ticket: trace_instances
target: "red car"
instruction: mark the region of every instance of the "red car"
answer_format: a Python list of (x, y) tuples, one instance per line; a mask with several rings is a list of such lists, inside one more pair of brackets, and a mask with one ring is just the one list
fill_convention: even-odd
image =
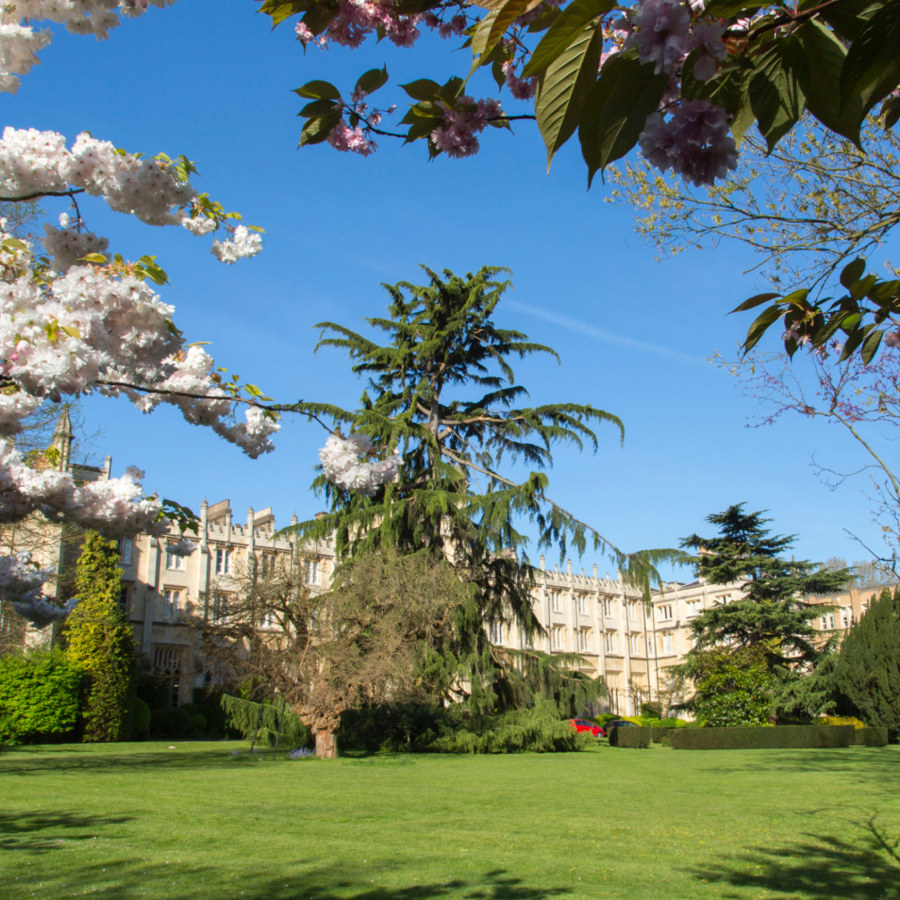
[(606, 737), (605, 730), (601, 727), (586, 719), (571, 719), (568, 723), (579, 732), (589, 732), (595, 737)]

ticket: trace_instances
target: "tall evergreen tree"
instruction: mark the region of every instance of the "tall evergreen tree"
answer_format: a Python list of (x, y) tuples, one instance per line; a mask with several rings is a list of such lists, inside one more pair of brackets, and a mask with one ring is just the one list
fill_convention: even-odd
[(850, 630), (842, 643), (832, 677), (832, 683), (839, 696), (848, 700), (860, 717), (870, 725), (893, 727), (900, 725), (900, 589), (893, 592), (885, 589), (878, 599), (873, 599), (868, 609)]
[(763, 648), (770, 669), (800, 670), (818, 659), (822, 648), (811, 622), (824, 608), (802, 599), (808, 595), (835, 593), (844, 587), (852, 575), (847, 569), (829, 570), (811, 562), (784, 559), (781, 555), (794, 544), (795, 536), (771, 536), (761, 512), (745, 513), (741, 503), (706, 518), (720, 533), (715, 537), (703, 537), (693, 534), (682, 541), (680, 546), (696, 551), (693, 561), (697, 574), (713, 584), (743, 582), (742, 597), (731, 603), (717, 605), (702, 612), (691, 624), (696, 651), (727, 644), (731, 648)]
[(118, 567), (119, 557), (115, 542), (104, 539), (96, 531), (88, 531), (76, 565), (76, 592), (79, 602), (66, 621), (66, 636), (69, 656), (82, 666), (86, 676), (87, 690), (84, 711), (84, 739), (88, 741), (115, 741), (128, 739), (135, 693), (136, 651), (133, 634), (118, 605), (122, 572)]
[[(369, 379), (357, 411), (323, 403), (301, 403), (298, 410), (340, 428), (367, 435), (382, 453), (398, 455), (398, 477), (369, 496), (345, 490), (320, 477), (313, 486), (330, 500), (331, 511), (296, 528), (302, 538), (323, 538), (335, 534), (337, 554), (352, 555), (389, 547), (406, 554), (426, 547), (448, 559), (463, 578), (475, 586), (466, 604), (455, 611), (454, 643), (442, 649), (447, 688), (467, 694), (475, 709), (515, 703), (513, 665), (489, 643), (484, 624), (489, 620), (514, 620), (527, 637), (540, 629), (529, 602), (532, 573), (523, 552), (527, 537), (519, 530), (523, 519), (536, 525), (539, 546), (557, 546), (563, 554), (568, 541), (582, 551), (588, 542), (610, 554), (622, 571), (647, 578), (647, 556), (625, 555), (546, 495), (552, 445), (565, 443), (598, 448), (593, 424), (610, 424), (622, 438), (624, 429), (618, 417), (589, 405), (572, 403), (517, 406), (527, 391), (517, 383), (509, 360), (542, 353), (557, 358), (553, 349), (531, 341), (521, 332), (498, 328), (492, 318), (508, 282), (497, 279), (505, 270), (486, 266), (473, 275), (438, 274), (425, 268), (430, 283), (385, 285), (391, 300), (387, 317), (367, 319), (367, 323), (386, 337), (383, 344), (335, 323), (320, 323), (324, 336), (319, 345), (345, 349), (353, 363), (353, 371)], [(538, 470), (519, 483), (498, 472), (501, 462), (522, 461)]]

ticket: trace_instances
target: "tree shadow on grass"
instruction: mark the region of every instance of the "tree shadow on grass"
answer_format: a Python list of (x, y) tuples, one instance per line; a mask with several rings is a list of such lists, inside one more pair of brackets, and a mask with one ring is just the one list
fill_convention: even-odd
[[(680, 751), (676, 752), (722, 753), (707, 770), (719, 774), (729, 774), (771, 771), (790, 773), (813, 773), (821, 777), (826, 771), (829, 775), (840, 774), (863, 774), (867, 780), (887, 778), (894, 780), (900, 767), (900, 748), (891, 746), (878, 748), (861, 746), (835, 749), (770, 750), (750, 751)], [(732, 753), (742, 755), (732, 763), (728, 762)]]
[[(86, 841), (94, 839), (101, 827), (123, 824), (130, 821), (131, 817), (80, 816), (62, 812), (42, 812), (12, 814), (0, 813), (0, 851), (24, 850), (35, 853), (55, 851), (72, 841)], [(55, 832), (63, 830), (63, 836), (52, 836), (46, 832)]]
[[(18, 893), (3, 894), (4, 900), (29, 896), (38, 879), (49, 897), (53, 894), (69, 896), (86, 893), (102, 900), (132, 900), (136, 898), (156, 897), (162, 900), (430, 900), (434, 898), (456, 898), (460, 900), (540, 900), (571, 895), (573, 890), (565, 887), (531, 887), (505, 870), (495, 869), (473, 877), (426, 881), (404, 885), (391, 873), (398, 869), (409, 871), (409, 861), (366, 867), (364, 872), (352, 864), (302, 869), (270, 859), (248, 859), (246, 875), (241, 877), (239, 887), (234, 887), (234, 872), (228, 884), (217, 869), (197, 866), (181, 867), (168, 865), (163, 873), (157, 868), (147, 872), (147, 864), (136, 860), (83, 866), (62, 871), (48, 869), (27, 879), (15, 878)], [(284, 869), (277, 878), (268, 874), (275, 866)], [(260, 866), (266, 869), (265, 877), (259, 870)]]
[[(764, 896), (812, 900), (900, 900), (900, 837), (878, 824), (874, 815), (847, 828), (858, 831), (855, 836), (805, 833), (797, 842), (781, 846), (748, 848), (745, 853), (691, 872), (698, 879), (706, 883), (723, 885), (719, 896), (723, 899)], [(728, 892), (724, 885), (729, 885), (735, 890)]]

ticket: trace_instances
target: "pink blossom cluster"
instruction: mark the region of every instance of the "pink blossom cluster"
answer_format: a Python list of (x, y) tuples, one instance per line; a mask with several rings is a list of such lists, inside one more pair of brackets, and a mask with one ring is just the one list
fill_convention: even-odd
[(42, 243), (49, 256), (54, 269), (58, 272), (63, 272), (91, 253), (105, 253), (109, 244), (108, 239), (87, 231), (80, 231), (75, 228), (66, 227), (58, 228), (45, 222)]
[(503, 73), (506, 77), (505, 84), (515, 99), (524, 100), (531, 99), (535, 95), (537, 87), (537, 79), (534, 77), (520, 77), (517, 73), (517, 67), (515, 61), (509, 60), (502, 64), (501, 68)]
[(461, 13), (454, 14), (448, 21), (442, 14), (443, 10), (438, 13), (432, 10), (427, 12), (423, 16), (423, 22), (430, 29), (437, 31), (440, 37), (445, 38), (462, 35), (465, 31), (469, 24), (467, 17)]
[(106, 39), (110, 30), (120, 23), (120, 16), (133, 17), (141, 15), (151, 6), (161, 7), (171, 4), (175, 0), (17, 0), (4, 4), (0, 17), (0, 91), (15, 92), (21, 84), (18, 75), (26, 74), (37, 61), (36, 52), (51, 42), (50, 32), (36, 32), (30, 22), (46, 21), (64, 24), (69, 31), (76, 34), (89, 34)]
[[(0, 558), (0, 597), (14, 603), (16, 612), (34, 621), (33, 616), (26, 614), (33, 609), (49, 622), (56, 618), (63, 618), (66, 614), (65, 608), (48, 603), (42, 596), (42, 586), (55, 572), (51, 569), (40, 569), (31, 562), (30, 554), (23, 552)], [(44, 604), (49, 605), (47, 609), (42, 608)]]
[(900, 330), (888, 332), (884, 335), (884, 342), (885, 346), (894, 349), (900, 348)]
[(372, 459), (373, 446), (368, 436), (352, 433), (346, 438), (339, 434), (331, 434), (327, 440), (325, 445), (319, 452), (323, 473), (327, 479), (342, 489), (372, 496), (380, 486), (394, 480), (397, 474), (397, 459), (392, 456), (382, 460)]
[(385, 36), (394, 44), (401, 47), (411, 47), (419, 35), (419, 25), (423, 17), (399, 14), (390, 0), (339, 0), (337, 14), (332, 18), (323, 34), (316, 36), (303, 22), (295, 26), (295, 34), (304, 46), (314, 43), (324, 47), (329, 41), (352, 48), (358, 47), (370, 34), (376, 34), (380, 37)]
[(326, 141), (334, 148), (343, 152), (353, 152), (363, 156), (369, 156), (377, 147), (376, 143), (366, 137), (361, 127), (350, 128), (343, 119), (330, 133)]
[(18, 601), (13, 601), (12, 606), (15, 612), (32, 623), (39, 628), (44, 628), (53, 623), (65, 619), (78, 603), (77, 597), (70, 599), (65, 605), (61, 606), (45, 596), (35, 594), (24, 597)]
[(724, 178), (729, 170), (737, 167), (737, 148), (728, 128), (728, 117), (725, 110), (705, 100), (683, 101), (667, 120), (661, 113), (653, 113), (647, 120), (639, 139), (641, 151), (651, 164), (664, 171), (670, 168), (697, 186), (712, 184), (716, 178)]
[(481, 99), (476, 102), (469, 96), (463, 95), (458, 98), (454, 107), (445, 106), (444, 124), (432, 131), (429, 138), (434, 147), (453, 158), (460, 158), (476, 154), (479, 149), (479, 142), (476, 134), (484, 129), (490, 121), (503, 115), (499, 101), (492, 99)]
[(675, 75), (690, 52), (694, 50), (700, 50), (693, 74), (700, 80), (708, 80), (715, 75), (716, 60), (724, 59), (727, 51), (722, 39), (725, 28), (719, 23), (702, 21), (692, 22), (692, 7), (682, 0), (641, 0), (630, 13), (628, 21), (631, 31), (625, 43), (625, 48), (636, 47), (641, 63), (653, 64), (655, 72)]

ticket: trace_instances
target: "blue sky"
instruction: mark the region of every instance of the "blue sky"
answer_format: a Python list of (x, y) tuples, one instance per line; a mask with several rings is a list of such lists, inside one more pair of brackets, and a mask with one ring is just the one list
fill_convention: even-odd
[[(864, 557), (844, 529), (879, 547), (880, 536), (858, 482), (830, 492), (811, 471), (810, 456), (834, 468), (857, 469), (861, 459), (838, 429), (790, 418), (771, 428), (746, 428), (756, 409), (730, 376), (707, 361), (715, 351), (732, 358), (749, 320), (726, 312), (762, 287), (755, 276), (741, 274), (754, 260), (738, 246), (685, 254), (661, 263), (634, 233), (630, 211), (604, 202), (606, 190), (598, 177), (589, 193), (576, 144), (563, 148), (547, 175), (543, 145), (532, 123), (517, 123), (514, 135), (490, 129), (474, 159), (428, 161), (424, 146), (384, 142), (368, 160), (320, 146), (298, 150), (300, 101), (290, 90), (313, 78), (326, 78), (349, 90), (362, 70), (387, 63), (392, 83), (466, 72), (469, 57), (449, 42), (431, 41), (410, 52), (375, 43), (357, 51), (301, 49), (288, 25), (273, 31), (251, 2), (224, 4), (181, 0), (116, 29), (108, 42), (59, 34), (15, 96), (2, 95), (6, 125), (57, 130), (71, 140), (84, 129), (131, 151), (183, 153), (198, 162), (197, 186), (266, 230), (264, 253), (234, 266), (222, 266), (209, 254), (209, 241), (178, 229), (152, 229), (86, 202), (87, 223), (127, 257), (156, 253), (173, 282), (162, 293), (189, 339), (209, 341), (216, 360), (280, 401), (321, 400), (354, 407), (362, 388), (338, 351), (313, 352), (322, 319), (363, 329), (362, 317), (383, 314), (387, 299), (379, 283), (419, 279), (418, 264), (461, 272), (486, 264), (510, 267), (514, 286), (499, 309), (499, 321), (559, 350), (562, 364), (539, 358), (515, 366), (534, 403), (557, 401), (587, 402), (620, 416), (627, 430), (623, 447), (613, 429), (601, 429), (599, 453), (560, 451), (550, 476), (552, 497), (626, 550), (670, 546), (691, 532), (705, 533), (704, 517), (738, 501), (769, 512), (775, 532), (796, 534), (799, 558)], [(165, 409), (144, 417), (127, 404), (93, 398), (84, 406), (92, 427), (103, 429), (94, 454), (111, 454), (116, 473), (131, 463), (147, 470), (146, 487), (193, 507), (229, 497), (237, 515), (272, 505), (279, 524), (313, 515), (322, 505), (308, 490), (325, 432), (300, 418), (286, 420), (275, 454), (256, 461)], [(52, 220), (66, 207), (59, 201), (45, 204)]]

